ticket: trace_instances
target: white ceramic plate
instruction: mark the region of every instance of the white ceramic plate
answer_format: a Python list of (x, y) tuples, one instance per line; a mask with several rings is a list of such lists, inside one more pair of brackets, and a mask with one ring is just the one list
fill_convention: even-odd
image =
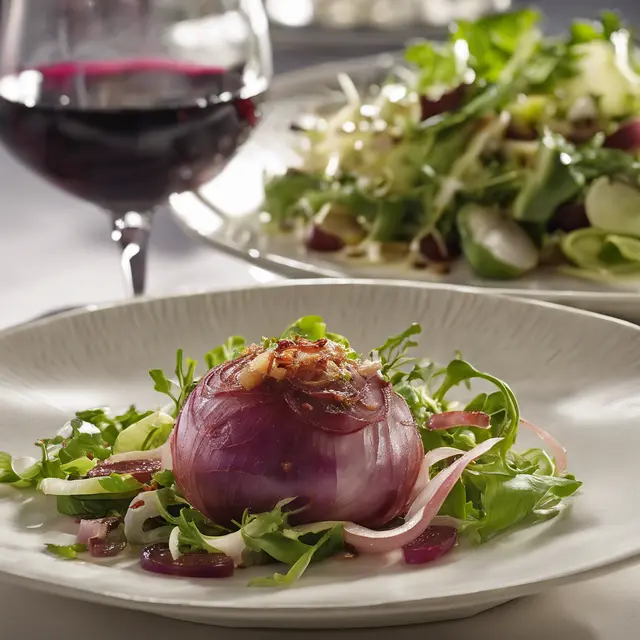
[(365, 87), (381, 78), (397, 57), (390, 54), (337, 63), (328, 63), (281, 76), (274, 84), (263, 124), (222, 175), (195, 194), (173, 196), (171, 203), (175, 215), (184, 228), (219, 248), (290, 277), (338, 277), (383, 278), (437, 281), (451, 285), (487, 288), (494, 292), (556, 302), (640, 322), (640, 282), (616, 287), (562, 275), (551, 269), (541, 269), (522, 279), (511, 281), (491, 281), (476, 277), (463, 261), (459, 261), (449, 276), (438, 276), (404, 265), (373, 265), (326, 254), (307, 251), (300, 240), (288, 235), (272, 236), (265, 234), (257, 218), (262, 203), (265, 170), (268, 174), (281, 173), (299, 161), (293, 149), (294, 137), (289, 128), (292, 121), (333, 99), (337, 86), (336, 77), (341, 71), (349, 74), (359, 86)]
[(5, 485), (0, 491), (0, 571), (4, 579), (80, 599), (144, 610), (187, 620), (238, 626), (327, 627), (399, 624), (466, 616), (520, 596), (592, 575), (640, 554), (640, 514), (635, 477), (640, 451), (640, 328), (618, 321), (540, 303), (394, 283), (318, 281), (304, 285), (291, 283), (255, 289), (148, 300), (47, 320), (0, 334), (0, 448), (22, 455), (33, 453), (33, 440), (54, 432), (76, 409), (106, 405), (121, 409), (133, 401), (144, 407), (160, 403), (147, 378), (149, 367), (172, 368), (176, 346), (182, 346), (188, 354), (202, 354), (229, 335), (241, 333), (252, 339), (277, 333), (293, 319), (308, 313), (323, 313), (330, 326), (350, 337), (358, 349), (366, 350), (416, 320), (424, 325), (424, 352), (444, 362), (459, 348), (467, 359), (512, 383), (526, 416), (550, 429), (569, 449), (571, 470), (584, 481), (584, 488), (561, 518), (495, 540), (479, 548), (458, 548), (441, 563), (417, 568), (373, 558), (328, 561), (315, 566), (292, 590), (247, 588), (248, 579), (265, 568), (238, 571), (232, 580), (202, 581), (165, 577), (140, 571), (136, 559), (106, 563), (60, 560), (44, 553), (44, 543), (69, 541), (76, 524), (56, 515), (52, 501), (38, 495), (26, 496)]

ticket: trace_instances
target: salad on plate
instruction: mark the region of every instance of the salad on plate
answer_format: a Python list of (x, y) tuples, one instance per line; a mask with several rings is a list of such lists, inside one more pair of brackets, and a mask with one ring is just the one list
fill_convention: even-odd
[[(58, 513), (77, 519), (77, 537), (66, 544), (47, 544), (47, 551), (61, 558), (76, 560), (117, 556), (138, 557), (144, 570), (176, 576), (223, 579), (243, 567), (265, 564), (264, 575), (249, 582), (257, 586), (290, 586), (313, 564), (332, 557), (352, 558), (361, 554), (392, 554), (412, 565), (438, 560), (462, 541), (479, 545), (502, 533), (554, 518), (582, 484), (567, 471), (566, 451), (548, 432), (522, 419), (515, 395), (505, 382), (472, 366), (458, 354), (446, 367), (415, 355), (420, 325), (414, 324), (365, 356), (355, 352), (346, 337), (328, 331), (321, 317), (306, 315), (279, 335), (251, 345), (236, 335), (204, 356), (207, 372), (197, 379), (195, 362), (178, 351), (174, 380), (160, 370), (149, 371), (155, 390), (167, 396), (170, 402), (158, 410), (141, 412), (133, 406), (119, 416), (100, 408), (80, 411), (52, 437), (37, 440), (38, 458), (15, 458), (0, 452), (0, 481), (23, 491), (38, 491), (56, 500)], [(545, 447), (518, 451), (514, 446), (520, 427), (537, 434)], [(451, 391), (470, 386), (472, 380), (487, 386), (464, 402), (451, 398)], [(275, 562), (287, 568), (273, 571)]]
[(445, 274), (454, 260), (464, 260), (477, 276), (493, 279), (515, 279), (542, 267), (558, 268), (573, 275), (610, 282), (640, 277), (640, 59), (630, 31), (616, 14), (606, 11), (597, 22), (577, 20), (564, 37), (543, 37), (539, 12), (527, 9), (453, 24), (447, 42), (411, 41), (404, 52), (405, 64), (398, 64), (379, 85), (359, 89), (346, 74), (338, 77), (343, 94), (338, 107), (333, 103), (291, 124), (298, 136), (301, 164), (267, 181), (264, 214), (267, 232), (287, 232), (310, 249), (370, 264), (394, 262)]

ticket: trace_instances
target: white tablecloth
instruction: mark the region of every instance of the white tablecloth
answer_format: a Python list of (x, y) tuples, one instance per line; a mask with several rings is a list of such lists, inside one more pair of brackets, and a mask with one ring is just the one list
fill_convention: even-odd
[[(639, 637), (640, 613), (640, 566), (573, 586), (556, 589), (543, 595), (518, 601), (468, 620), (406, 628), (336, 632), (233, 630), (215, 629), (77, 602), (0, 584), (0, 639), (29, 640), (87, 635), (94, 640), (111, 640), (115, 637), (162, 640), (223, 638), (227, 640), (288, 640), (329, 636), (353, 640), (386, 640), (392, 633), (395, 640), (456, 639), (468, 637), (477, 640), (625, 640)], [(115, 247), (110, 244), (108, 218), (87, 205), (63, 195), (26, 172), (0, 151), (0, 188), (2, 212), (0, 216), (0, 327), (7, 327), (59, 306), (94, 303), (120, 299), (123, 291)], [(150, 254), (149, 293), (154, 294), (247, 285), (275, 280), (275, 276), (218, 253), (184, 236), (165, 214), (156, 219)], [(615, 544), (616, 540), (603, 540), (601, 544)]]

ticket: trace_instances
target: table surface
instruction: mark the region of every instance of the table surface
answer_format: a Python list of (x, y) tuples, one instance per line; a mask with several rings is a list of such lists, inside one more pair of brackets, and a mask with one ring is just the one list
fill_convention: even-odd
[[(0, 150), (0, 189), (4, 204), (0, 219), (0, 328), (16, 324), (55, 307), (120, 300), (123, 291), (115, 246), (110, 245), (108, 220), (90, 206), (69, 197), (37, 179)], [(567, 640), (620, 640), (636, 637), (640, 616), (640, 566), (575, 585), (552, 590), (542, 595), (514, 602), (467, 620), (394, 629), (392, 633), (399, 640), (430, 637), (447, 640), (469, 635), (479, 640), (537, 640), (542, 637)], [(179, 637), (194, 640), (219, 637), (227, 640), (286, 639), (325, 637), (370, 640), (386, 638), (390, 630), (313, 632), (215, 629), (96, 605), (80, 604), (49, 594), (38, 594), (0, 583), (0, 615), (3, 639), (63, 638), (80, 629), (89, 629), (93, 640), (104, 640), (124, 631), (133, 638), (160, 640)], [(158, 294), (259, 284), (277, 280), (277, 276), (220, 254), (181, 233), (167, 214), (159, 214), (153, 231), (149, 268), (149, 294)], [(291, 41), (275, 52), (279, 71), (323, 59), (337, 58), (354, 54), (353, 47), (322, 52), (320, 47), (309, 47), (293, 56)], [(585, 14), (601, 5), (600, 0), (566, 0), (561, 3), (539, 2), (553, 14), (552, 27), (566, 24), (571, 14)], [(640, 4), (635, 0), (626, 0), (625, 13), (640, 22)], [(364, 53), (371, 53), (383, 44), (370, 43)], [(388, 36), (383, 46), (390, 47)]]

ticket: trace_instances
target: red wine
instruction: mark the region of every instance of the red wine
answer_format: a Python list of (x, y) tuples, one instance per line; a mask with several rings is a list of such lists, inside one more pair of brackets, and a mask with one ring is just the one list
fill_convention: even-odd
[(0, 139), (18, 158), (45, 177), (67, 191), (112, 211), (145, 211), (164, 201), (172, 193), (193, 189), (216, 175), (245, 140), (259, 118), (260, 93), (250, 93), (243, 85), (241, 69), (226, 70), (153, 60), (63, 63), (0, 78)]

